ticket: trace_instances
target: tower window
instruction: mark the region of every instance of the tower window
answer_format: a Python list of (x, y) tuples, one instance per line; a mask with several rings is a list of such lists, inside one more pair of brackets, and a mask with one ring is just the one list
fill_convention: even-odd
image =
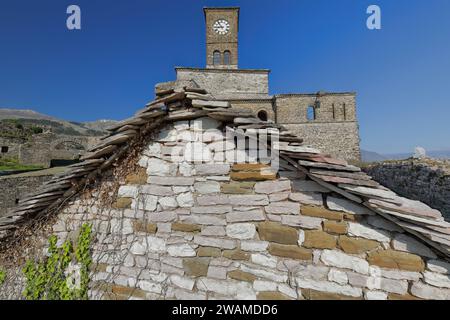
[(343, 114), (344, 120), (347, 120), (347, 113), (346, 115), (347, 111), (346, 109), (346, 105), (344, 102), (343, 107)]
[(266, 111), (262, 110), (258, 112), (257, 117), (262, 121), (268, 121), (268, 115)]
[(316, 120), (316, 115), (315, 108), (313, 106), (309, 106), (307, 109), (307, 119), (308, 121), (312, 121)]
[(220, 51), (216, 51), (218, 50), (214, 51), (213, 56), (213, 65), (220, 65), (221, 63), (221, 55)]
[(231, 52), (227, 50), (225, 51), (224, 52), (224, 65), (231, 65)]
[(1, 149), (1, 153), (7, 153), (9, 149), (9, 147), (7, 146), (2, 146)]

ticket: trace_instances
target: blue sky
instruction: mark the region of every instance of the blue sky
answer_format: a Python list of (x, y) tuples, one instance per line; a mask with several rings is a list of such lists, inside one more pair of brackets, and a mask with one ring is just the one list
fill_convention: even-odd
[[(11, 1), (1, 0), (0, 5), (0, 107), (28, 108), (57, 117), (77, 121), (84, 121), (104, 118), (121, 119), (129, 116), (153, 98), (153, 84), (175, 79), (174, 66), (205, 66), (205, 57), (203, 6), (241, 6), (240, 43), (240, 68), (271, 68), (271, 93), (331, 91), (357, 91), (358, 114), (362, 148), (384, 153), (409, 152), (418, 144), (429, 150), (450, 149), (450, 0), (244, 0), (240, 1), (192, 0), (70, 0)], [(70, 31), (66, 29), (66, 8), (71, 4), (80, 5), (82, 12), (82, 31)], [(366, 28), (366, 8), (371, 4), (380, 5), (382, 12), (382, 31), (371, 31)]]

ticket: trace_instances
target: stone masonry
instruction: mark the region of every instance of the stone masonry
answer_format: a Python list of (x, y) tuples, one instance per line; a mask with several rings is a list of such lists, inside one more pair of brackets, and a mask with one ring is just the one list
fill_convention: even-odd
[(27, 140), (24, 139), (0, 137), (0, 146), (4, 147), (8, 147), (8, 151), (0, 154), (0, 157), (17, 159), (21, 164), (32, 165), (38, 165), (49, 168), (52, 160), (75, 160), (79, 158), (81, 154), (99, 141), (99, 137), (83, 136), (64, 135), (52, 133), (43, 133), (34, 135)]
[(401, 195), (412, 199), (421, 201), (436, 209), (441, 211), (447, 221), (450, 221), (450, 162), (433, 159), (408, 159), (406, 160), (390, 161), (374, 164), (365, 169), (374, 179)]
[[(440, 259), (433, 250), (403, 232), (401, 228), (357, 204), (344, 199), (285, 165), (278, 175), (260, 172), (263, 165), (255, 163), (237, 164), (227, 161), (226, 153), (236, 151), (226, 143), (222, 124), (207, 117), (195, 120), (175, 122), (165, 127), (153, 141), (148, 144), (138, 159), (139, 168), (122, 179), (118, 191), (111, 195), (115, 200), (112, 206), (101, 207), (97, 192), (90, 198), (76, 197), (63, 209), (53, 227), (53, 232), (61, 241), (73, 236), (84, 222), (92, 222), (94, 230), (93, 258), (96, 263), (92, 270), (90, 298), (99, 299), (362, 299), (370, 300), (423, 299), (450, 299), (450, 264)], [(201, 162), (194, 157), (191, 151), (194, 146), (204, 148)], [(0, 298), (12, 298), (10, 290), (1, 290)], [(102, 185), (113, 184), (108, 179)], [(21, 292), (16, 283), (16, 292)]]
[[(51, 180), (4, 217), (0, 217), (0, 266), (8, 272), (0, 290), (0, 298), (20, 298), (25, 283), (21, 271), (25, 260), (46, 257), (48, 235), (55, 234), (60, 245), (67, 239), (75, 240), (85, 222), (92, 226), (91, 254), (93, 263), (89, 276), (89, 299), (150, 299), (315, 300), (346, 299), (385, 300), (450, 299), (450, 224), (445, 222), (440, 212), (422, 203), (400, 197), (348, 162), (329, 156), (359, 160), (359, 137), (354, 93), (329, 93), (268, 95), (268, 70), (241, 70), (225, 63), (218, 69), (177, 68), (177, 81), (156, 85), (156, 98), (133, 116), (108, 129), (110, 133), (80, 158), (81, 162)], [(216, 37), (220, 50), (237, 52), (237, 19), (230, 28), (222, 21), (217, 35), (231, 33), (225, 38)], [(222, 12), (233, 13), (233, 19), (238, 18), (236, 7), (205, 11), (207, 24), (230, 18)], [(279, 166), (269, 166), (265, 160), (278, 161)], [(299, 134), (294, 136), (286, 127)], [(236, 135), (229, 139), (230, 130)]]
[[(190, 81), (199, 87), (205, 89), (217, 99), (229, 101), (234, 108), (252, 110), (261, 120), (269, 120), (283, 125), (294, 133), (303, 137), (305, 142), (314, 147), (327, 152), (332, 156), (354, 162), (360, 162), (360, 144), (359, 129), (356, 112), (356, 94), (352, 92), (333, 93), (328, 92), (284, 94), (269, 95), (269, 78), (270, 70), (264, 69), (238, 69), (238, 48), (239, 8), (230, 8), (205, 8), (207, 60), (207, 68), (199, 68), (179, 67), (175, 68), (177, 82), (183, 82)], [(212, 64), (214, 51), (222, 53), (231, 52), (231, 65), (216, 65)], [(218, 21), (228, 21), (230, 25), (229, 30), (224, 34), (214, 32), (214, 24)], [(157, 85), (157, 91), (161, 90), (166, 84)]]
[(9, 209), (15, 207), (19, 201), (23, 199), (26, 196), (36, 191), (44, 182), (48, 181), (53, 177), (55, 173), (62, 172), (64, 169), (54, 168), (52, 169), (42, 170), (5, 176), (0, 177), (0, 190), (2, 191), (0, 194), (0, 218), (7, 213)]

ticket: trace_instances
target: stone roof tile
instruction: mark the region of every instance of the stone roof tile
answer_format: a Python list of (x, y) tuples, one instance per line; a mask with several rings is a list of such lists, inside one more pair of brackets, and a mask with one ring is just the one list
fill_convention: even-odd
[(293, 135), (281, 126), (261, 121), (247, 110), (238, 110), (229, 108), (229, 103), (211, 98), (206, 91), (199, 88), (181, 87), (173, 82), (173, 89), (169, 83), (163, 86), (165, 90), (158, 91), (157, 99), (149, 103), (133, 117), (120, 122), (109, 129), (111, 133), (82, 157), (83, 162), (71, 166), (64, 174), (56, 176), (48, 182), (36, 193), (22, 200), (17, 207), (0, 219), (0, 239), (5, 238), (24, 223), (37, 216), (55, 209), (67, 197), (72, 196), (81, 190), (84, 184), (110, 167), (117, 158), (127, 152), (131, 141), (140, 134), (144, 134), (159, 127), (162, 123), (187, 119), (193, 119), (206, 116), (225, 122), (231, 127), (242, 129), (279, 128), (280, 157), (327, 190), (333, 191), (353, 202), (361, 204), (415, 236), (447, 258), (450, 258), (450, 224), (445, 222), (440, 212), (422, 203), (401, 197), (375, 182), (358, 168), (349, 164), (345, 161), (333, 158), (314, 149), (301, 145), (302, 139)]

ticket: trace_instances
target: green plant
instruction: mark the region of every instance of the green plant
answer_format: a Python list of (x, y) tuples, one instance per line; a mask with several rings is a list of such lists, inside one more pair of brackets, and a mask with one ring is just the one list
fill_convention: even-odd
[(4, 270), (0, 269), (0, 286), (4, 283), (6, 276), (6, 272)]
[[(29, 300), (86, 300), (88, 297), (89, 273), (89, 269), (92, 262), (90, 248), (92, 227), (88, 224), (83, 224), (74, 251), (74, 245), (70, 240), (66, 240), (61, 247), (57, 247), (57, 237), (53, 235), (49, 237), (48, 257), (39, 262), (28, 261), (23, 269), (26, 280), (25, 289), (23, 293), (24, 297)], [(72, 273), (71, 266), (78, 266)], [(75, 273), (78, 280), (73, 279)]]
[(33, 126), (32, 125), (31, 129), (34, 135), (35, 134), (39, 134), (43, 133), (43, 129), (41, 127)]
[(13, 170), (32, 170), (41, 169), (44, 167), (40, 165), (26, 165), (20, 164), (18, 159), (16, 158), (0, 158), (0, 171)]

